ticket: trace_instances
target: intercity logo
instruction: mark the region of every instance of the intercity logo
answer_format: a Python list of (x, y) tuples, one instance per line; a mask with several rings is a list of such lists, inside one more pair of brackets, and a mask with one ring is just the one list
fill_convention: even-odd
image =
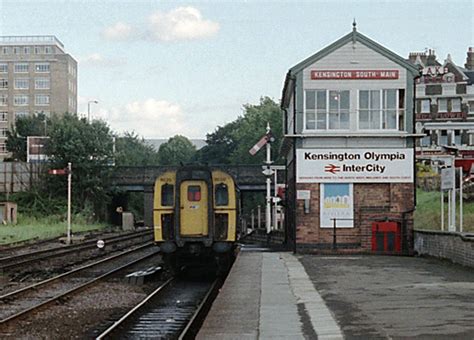
[(333, 164), (330, 164), (325, 166), (325, 172), (329, 172), (335, 175), (337, 173), (335, 172), (339, 172), (341, 171), (340, 167)]

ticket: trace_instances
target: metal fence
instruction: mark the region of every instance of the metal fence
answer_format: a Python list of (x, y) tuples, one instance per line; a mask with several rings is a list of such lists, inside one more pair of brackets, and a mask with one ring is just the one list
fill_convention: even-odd
[(34, 183), (38, 181), (40, 173), (45, 169), (43, 164), (36, 163), (14, 162), (0, 162), (0, 192), (7, 194), (25, 191), (31, 188)]

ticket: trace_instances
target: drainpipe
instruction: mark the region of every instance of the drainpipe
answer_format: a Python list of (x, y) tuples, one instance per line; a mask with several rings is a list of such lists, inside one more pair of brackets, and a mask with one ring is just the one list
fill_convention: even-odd
[[(294, 190), (292, 198), (295, 206), (294, 213), (293, 239), (293, 253), (296, 253), (297, 247), (297, 240), (296, 242), (297, 235), (296, 228), (297, 230), (296, 207), (297, 202), (296, 197), (297, 197), (296, 178), (296, 146), (294, 142), (293, 149), (293, 165), (292, 163), (293, 171), (293, 186)], [(293, 134), (296, 135), (296, 80), (295, 78), (293, 89), (293, 99), (294, 97), (293, 104)], [(295, 142), (295, 138), (293, 141)]]

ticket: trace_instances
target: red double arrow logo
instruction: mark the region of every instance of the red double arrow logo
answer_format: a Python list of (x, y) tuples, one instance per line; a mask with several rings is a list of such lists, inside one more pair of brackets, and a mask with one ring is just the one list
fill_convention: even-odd
[(339, 166), (337, 166), (333, 164), (330, 164), (325, 166), (325, 172), (329, 172), (333, 174), (337, 174), (335, 173), (341, 171)]

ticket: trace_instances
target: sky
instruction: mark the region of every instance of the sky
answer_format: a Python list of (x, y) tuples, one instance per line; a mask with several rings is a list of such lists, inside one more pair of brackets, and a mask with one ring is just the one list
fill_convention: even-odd
[(285, 75), (288, 69), (335, 41), (352, 30), (352, 21), (356, 20), (358, 31), (406, 59), (409, 53), (434, 49), (439, 61), (444, 61), (449, 53), (456, 64), (464, 66), (468, 47), (474, 46), (474, 0), (428, 1), (370, 1), (366, 0), (336, 1), (144, 1), (84, 0), (80, 1), (50, 0), (0, 0), (0, 35), (55, 35), (65, 46), (65, 51), (78, 61), (78, 114), (87, 116), (87, 103), (93, 99), (99, 102), (90, 104), (92, 118), (105, 120), (116, 133), (133, 132), (146, 138), (168, 138), (178, 134), (198, 139), (242, 115), (244, 104), (258, 104), (261, 96), (268, 96), (279, 102)]

